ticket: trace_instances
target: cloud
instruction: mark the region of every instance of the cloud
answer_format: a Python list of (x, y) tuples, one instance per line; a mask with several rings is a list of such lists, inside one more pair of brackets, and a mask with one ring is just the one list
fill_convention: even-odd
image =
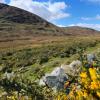
[(100, 0), (81, 0), (79, 1), (83, 1), (95, 3), (100, 3)]
[(70, 15), (68, 12), (67, 14), (64, 10), (69, 6), (64, 2), (53, 2), (55, 3), (47, 2), (41, 2), (30, 0), (10, 0), (9, 6), (10, 5), (21, 8), (28, 11), (40, 16), (41, 17), (47, 20), (52, 22), (54, 20), (59, 20), (60, 19), (69, 17)]
[(0, 0), (0, 3), (5, 3), (5, 0)]
[(81, 17), (81, 19), (86, 21), (91, 20), (93, 19), (89, 17)]
[(67, 26), (59, 24), (56, 26), (61, 27), (67, 27)]
[(100, 20), (100, 15), (98, 14), (94, 17), (81, 17), (81, 19), (86, 21), (91, 20)]
[(92, 24), (82, 23), (78, 23), (76, 24), (72, 24), (68, 26), (78, 26), (90, 28), (95, 29), (100, 31), (100, 24)]
[(97, 20), (100, 20), (100, 16), (99, 13), (96, 17)]

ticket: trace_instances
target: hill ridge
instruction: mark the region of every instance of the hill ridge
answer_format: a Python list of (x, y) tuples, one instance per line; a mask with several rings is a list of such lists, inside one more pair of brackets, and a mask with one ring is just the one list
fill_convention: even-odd
[(26, 40), (25, 41), (27, 42), (32, 41), (36, 38), (39, 38), (47, 36), (47, 37), (52, 36), (75, 36), (92, 35), (98, 35), (98, 32), (100, 35), (100, 32), (89, 28), (74, 27), (70, 27), (62, 28), (55, 25), (51, 23), (40, 17), (39, 16), (24, 10), (19, 8), (4, 4), (0, 3), (0, 43), (4, 42), (8, 43), (6, 42), (11, 42), (11, 43), (15, 41), (15, 43), (17, 43), (16, 40), (19, 42)]

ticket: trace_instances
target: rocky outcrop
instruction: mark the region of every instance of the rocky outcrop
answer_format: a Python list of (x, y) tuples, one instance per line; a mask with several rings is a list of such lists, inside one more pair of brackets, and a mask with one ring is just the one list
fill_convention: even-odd
[(82, 64), (79, 60), (75, 60), (77, 61), (73, 61), (71, 64), (67, 65), (61, 65), (61, 67), (56, 67), (50, 74), (46, 74), (45, 76), (41, 78), (39, 84), (42, 85), (48, 85), (48, 86), (56, 89), (57, 90), (63, 89), (64, 88), (64, 84), (68, 79), (68, 75), (74, 76), (80, 71)]
[(50, 74), (47, 74), (41, 79), (39, 84), (42, 85), (48, 85), (48, 87), (55, 88), (57, 90), (63, 89), (64, 85), (64, 84), (67, 80), (68, 78), (67, 74), (64, 73), (64, 69), (60, 67), (55, 68)]
[(74, 76), (78, 74), (81, 69), (82, 63), (78, 60), (74, 61), (70, 64), (68, 65), (61, 65), (61, 68), (63, 68), (65, 73), (69, 75)]

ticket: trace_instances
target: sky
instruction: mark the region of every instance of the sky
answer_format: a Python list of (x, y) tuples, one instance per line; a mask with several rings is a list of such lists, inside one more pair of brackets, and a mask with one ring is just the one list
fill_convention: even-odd
[(0, 0), (1, 3), (5, 3), (10, 5), (13, 6), (20, 8), (21, 8), (28, 11), (33, 13), (39, 16), (56, 25), (62, 27), (73, 26), (77, 26), (93, 28), (93, 29), (100, 30), (100, 0)]

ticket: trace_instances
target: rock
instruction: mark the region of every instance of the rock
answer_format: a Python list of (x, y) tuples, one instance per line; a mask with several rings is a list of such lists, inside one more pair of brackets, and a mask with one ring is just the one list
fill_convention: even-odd
[(14, 72), (8, 73), (9, 72), (5, 72), (4, 77), (8, 79), (9, 80), (14, 77)]
[(7, 92), (3, 92), (2, 95), (3, 96), (7, 95)]
[(54, 88), (58, 90), (63, 89), (65, 81), (67, 81), (68, 77), (64, 72), (63, 68), (59, 67), (55, 68), (50, 74), (47, 74), (41, 79), (39, 84), (44, 85), (45, 84), (52, 88)]
[(39, 85), (44, 86), (45, 85), (44, 78), (45, 77), (42, 77), (39, 82)]
[(69, 66), (72, 68), (78, 67), (83, 65), (82, 64), (81, 61), (77, 60), (75, 61), (73, 61)]
[(78, 73), (79, 73), (80, 70), (82, 66), (82, 63), (78, 60), (74, 61), (70, 64), (68, 65), (61, 65), (61, 66), (66, 74), (73, 76), (74, 76)]
[(70, 66), (71, 65), (61, 65), (61, 69), (62, 67), (65, 73), (70, 73), (72, 69)]
[(47, 85), (52, 88), (56, 90), (58, 90), (63, 89), (64, 85), (64, 84), (68, 79), (68, 75), (67, 74), (74, 76), (78, 73), (79, 73), (80, 69), (81, 69), (82, 63), (78, 60), (74, 61), (70, 64), (68, 65), (61, 65), (61, 67), (56, 67), (50, 74), (46, 74), (45, 76), (40, 79), (39, 84), (40, 85)]
[(87, 54), (87, 59), (89, 63), (90, 61), (90, 63), (94, 61), (96, 57), (95, 58), (95, 54)]

